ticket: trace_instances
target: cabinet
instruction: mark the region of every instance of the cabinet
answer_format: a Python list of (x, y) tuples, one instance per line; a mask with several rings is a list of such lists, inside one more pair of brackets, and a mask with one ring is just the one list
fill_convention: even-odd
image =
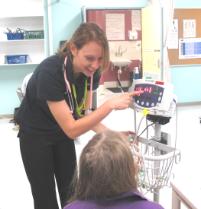
[(153, 3), (148, 5), (144, 8), (142, 10), (142, 48), (143, 72), (145, 77), (152, 77), (152, 79), (159, 80), (161, 79), (161, 48), (162, 39), (161, 41), (162, 33), (161, 29), (162, 23), (162, 10), (159, 1), (155, 0), (153, 0)]
[(29, 64), (38, 64), (45, 56), (44, 44), (44, 39), (29, 39), (11, 40), (7, 40), (7, 36), (4, 32), (8, 32), (7, 29), (8, 28), (14, 32), (18, 28), (23, 29), (27, 31), (33, 31), (44, 30), (44, 11), (43, 0), (21, 0), (15, 1), (11, 0), (7, 0), (1, 5), (0, 10), (0, 66), (6, 66), (6, 65), (10, 66), (12, 64), (6, 64), (5, 59), (5, 55), (27, 55), (27, 61), (26, 65)]
[(42, 31), (41, 33), (43, 32), (44, 28), (43, 20), (43, 16), (19, 16), (15, 17), (0, 17), (0, 65), (3, 65), (7, 63), (7, 59), (6, 58), (7, 55), (27, 55), (27, 59), (26, 64), (36, 64), (40, 62), (44, 57), (44, 36), (37, 37), (33, 39), (29, 36), (28, 39), (8, 40), (7, 39), (7, 34), (4, 33), (9, 31), (7, 30), (10, 29), (13, 34), (16, 30), (18, 28), (22, 29), (26, 31), (32, 31), (33, 34), (36, 31)]

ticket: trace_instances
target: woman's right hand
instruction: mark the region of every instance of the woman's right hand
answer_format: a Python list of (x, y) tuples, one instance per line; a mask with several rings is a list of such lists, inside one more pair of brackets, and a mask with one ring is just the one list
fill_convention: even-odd
[(125, 109), (129, 107), (133, 101), (133, 97), (136, 95), (139, 95), (144, 92), (142, 91), (134, 91), (132, 92), (128, 92), (122, 93), (119, 95), (120, 94), (111, 97), (107, 102), (109, 102), (109, 104), (113, 110), (120, 110)]

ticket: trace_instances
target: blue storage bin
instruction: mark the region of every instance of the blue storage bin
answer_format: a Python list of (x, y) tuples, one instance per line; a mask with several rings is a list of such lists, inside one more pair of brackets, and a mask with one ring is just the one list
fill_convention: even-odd
[(27, 63), (27, 61), (28, 55), (7, 55), (5, 56), (6, 60), (6, 63), (9, 64), (22, 64)]
[(7, 34), (6, 32), (7, 38), (7, 40), (19, 40), (24, 39), (24, 33), (22, 32), (15, 32), (17, 33), (8, 32)]
[(42, 30), (37, 30), (33, 31), (25, 31), (24, 34), (24, 39), (43, 39), (44, 37), (44, 31)]

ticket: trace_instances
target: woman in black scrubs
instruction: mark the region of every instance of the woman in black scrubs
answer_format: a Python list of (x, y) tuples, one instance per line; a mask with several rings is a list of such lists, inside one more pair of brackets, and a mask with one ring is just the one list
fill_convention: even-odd
[(74, 139), (87, 131), (92, 130), (99, 132), (106, 129), (100, 122), (104, 118), (112, 111), (128, 108), (136, 92), (130, 93), (123, 93), (120, 95), (112, 97), (95, 110), (89, 114), (85, 114), (91, 107), (91, 99), (92, 91), (98, 87), (101, 71), (107, 68), (109, 63), (109, 49), (107, 40), (104, 32), (95, 23), (83, 23), (78, 28), (73, 35), (69, 42), (66, 42), (61, 50), (55, 55), (48, 57), (38, 65), (28, 83), (25, 97), (22, 102), (16, 119), (20, 127), (19, 133), (21, 153), (26, 173), (31, 186), (35, 209), (59, 209), (56, 196), (55, 178), (56, 181), (62, 207), (65, 205), (66, 200), (70, 194), (69, 187), (74, 171), (76, 164), (76, 159), (74, 143)]

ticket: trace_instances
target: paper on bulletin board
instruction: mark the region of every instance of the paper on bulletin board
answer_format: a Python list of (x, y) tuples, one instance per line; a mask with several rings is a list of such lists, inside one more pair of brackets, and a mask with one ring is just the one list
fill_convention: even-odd
[(179, 42), (179, 59), (188, 59), (201, 58), (201, 38), (186, 38), (184, 39), (180, 39)]
[(131, 19), (132, 27), (132, 31), (135, 30), (141, 30), (141, 11), (139, 10), (133, 10), (132, 13)]
[(106, 14), (106, 35), (108, 40), (125, 40), (125, 14), (113, 13), (109, 14)]
[(194, 19), (184, 19), (183, 22), (183, 38), (192, 38), (196, 37), (196, 20)]
[(172, 22), (170, 30), (168, 33), (167, 45), (168, 49), (178, 49), (178, 19), (174, 19)]

